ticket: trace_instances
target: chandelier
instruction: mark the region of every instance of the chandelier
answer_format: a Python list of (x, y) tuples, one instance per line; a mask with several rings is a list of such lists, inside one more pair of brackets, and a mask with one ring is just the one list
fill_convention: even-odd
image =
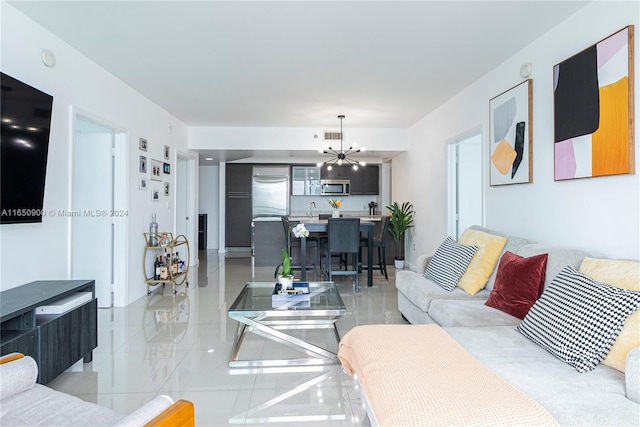
[(356, 153), (363, 152), (367, 149), (365, 147), (357, 148), (357, 143), (353, 143), (346, 151), (343, 148), (343, 141), (342, 120), (346, 117), (343, 115), (339, 115), (340, 123), (340, 150), (335, 149), (330, 146), (326, 148), (317, 150), (320, 153), (332, 155), (332, 158), (326, 161), (317, 163), (317, 167), (321, 167), (327, 164), (327, 170), (331, 170), (334, 165), (342, 166), (344, 163), (350, 166), (355, 170), (357, 170), (359, 166), (364, 166), (367, 164), (363, 161), (357, 161), (350, 157)]

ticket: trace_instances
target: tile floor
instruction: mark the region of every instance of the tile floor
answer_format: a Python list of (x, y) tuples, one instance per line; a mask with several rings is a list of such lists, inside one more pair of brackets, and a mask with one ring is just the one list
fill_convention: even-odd
[[(159, 289), (124, 308), (100, 309), (98, 313), (98, 345), (89, 364), (79, 362), (47, 385), (53, 388), (124, 413), (129, 413), (159, 394), (167, 394), (177, 399), (194, 401), (196, 426), (252, 425), (369, 426), (356, 382), (341, 371), (340, 366), (255, 369), (229, 369), (228, 362), (237, 323), (227, 317), (227, 309), (247, 281), (272, 281), (273, 268), (257, 268), (253, 279), (250, 258), (218, 256), (217, 251), (201, 252), (199, 266), (190, 269), (189, 287), (179, 286), (177, 296), (169, 289)], [(366, 273), (361, 275), (361, 291), (355, 295), (350, 277), (336, 280), (348, 313), (336, 323), (341, 336), (354, 326), (362, 324), (405, 323), (397, 309), (397, 293), (394, 283), (394, 268), (390, 265), (388, 282), (379, 272), (374, 271), (374, 287), (366, 288)], [(241, 358), (298, 358), (303, 354), (249, 333), (240, 352)], [(337, 351), (337, 346), (331, 330), (307, 330), (298, 332), (298, 336)]]

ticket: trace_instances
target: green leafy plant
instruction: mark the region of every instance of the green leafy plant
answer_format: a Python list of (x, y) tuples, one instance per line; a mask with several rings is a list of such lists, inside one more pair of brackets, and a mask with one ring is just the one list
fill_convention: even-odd
[[(277, 266), (274, 273), (274, 278), (277, 278), (279, 274), (283, 276), (293, 276), (293, 272), (291, 268), (291, 259), (286, 249), (282, 249), (282, 263)], [(280, 269), (282, 271), (280, 274)]]
[(413, 226), (415, 212), (411, 203), (405, 202), (400, 205), (396, 202), (393, 202), (392, 205), (386, 207), (389, 211), (390, 220), (389, 229), (397, 245), (396, 254), (395, 259), (404, 260), (404, 237), (407, 230)]

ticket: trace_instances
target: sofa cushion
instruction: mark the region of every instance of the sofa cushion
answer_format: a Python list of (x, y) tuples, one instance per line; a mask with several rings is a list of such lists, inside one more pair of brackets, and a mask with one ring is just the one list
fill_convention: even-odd
[(444, 329), (470, 353), (503, 378), (542, 404), (562, 426), (638, 426), (640, 422), (640, 406), (625, 396), (625, 374), (608, 366), (600, 365), (587, 374), (579, 373), (516, 331), (513, 326), (487, 326), (482, 327), (449, 327)]
[(637, 347), (628, 352), (626, 360), (625, 377), (626, 397), (637, 403), (640, 403), (640, 347)]
[(5, 426), (58, 426), (62, 425), (69, 426), (114, 426), (123, 416), (105, 407), (84, 401), (76, 397), (50, 389), (39, 384), (35, 384), (35, 386), (23, 392), (2, 400), (2, 415), (0, 419), (0, 425)]
[(567, 265), (559, 274), (531, 309), (517, 329), (521, 333), (560, 359), (566, 362), (580, 372), (592, 371), (606, 356), (618, 335), (626, 318), (640, 306), (640, 292), (631, 291), (614, 287), (594, 280)]
[(542, 294), (544, 285), (547, 260), (548, 254), (543, 254), (525, 258), (507, 251), (501, 258), (494, 287), (489, 297), (485, 303), (486, 305), (500, 310), (513, 316), (523, 319), (535, 302)]
[(503, 326), (507, 325), (516, 326), (522, 320), (518, 318), (494, 308), (487, 306), (480, 300), (458, 300), (436, 299), (431, 302), (429, 309), (429, 315), (435, 322), (444, 327), (473, 326)]
[(450, 292), (441, 287), (434, 282), (415, 272), (404, 270), (396, 273), (396, 286), (399, 292), (406, 296), (409, 300), (423, 311), (428, 313), (431, 302), (436, 299), (463, 300), (477, 299), (483, 302), (488, 298), (490, 292), (483, 290), (472, 296), (461, 289), (457, 288)]
[[(593, 278), (594, 280), (606, 283), (617, 287), (636, 291), (640, 291), (640, 262), (636, 261), (605, 259), (599, 259), (587, 257), (583, 261), (580, 267), (579, 271)], [(635, 311), (625, 322), (623, 328), (607, 356), (602, 363), (615, 368), (625, 373), (627, 353), (632, 349), (640, 346), (640, 311)]]
[(589, 253), (575, 249), (549, 246), (542, 244), (525, 244), (515, 254), (525, 257), (529, 257), (546, 253), (548, 255), (545, 282), (545, 289), (549, 286), (552, 280), (568, 265), (577, 270), (580, 266), (584, 257), (591, 256)]
[[(503, 248), (499, 258), (507, 251), (515, 253), (524, 245), (533, 243), (535, 243), (525, 238), (514, 236), (509, 236), (490, 229), (485, 228), (477, 225), (474, 225), (468, 228), (474, 230), (476, 230), (495, 235), (505, 237), (507, 238), (506, 243)], [(485, 289), (492, 290), (493, 288), (497, 272), (497, 268), (494, 269), (486, 284)]]
[(507, 239), (503, 237), (467, 228), (459, 239), (457, 243), (469, 246), (477, 246), (478, 248), (469, 265), (457, 284), (458, 287), (473, 295), (485, 287), (489, 278), (494, 270)]
[(479, 246), (468, 246), (459, 244), (453, 240), (452, 236), (448, 236), (442, 243), (427, 266), (424, 276), (436, 283), (448, 291), (452, 291), (456, 286), (458, 282), (463, 275)]

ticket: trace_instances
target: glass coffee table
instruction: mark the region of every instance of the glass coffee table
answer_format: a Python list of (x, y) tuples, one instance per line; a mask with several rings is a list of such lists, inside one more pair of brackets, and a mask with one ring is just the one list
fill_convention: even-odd
[[(279, 303), (272, 303), (272, 294), (275, 282), (251, 282), (247, 283), (229, 309), (228, 314), (230, 318), (239, 322), (234, 340), (229, 367), (259, 367), (337, 364), (338, 360), (335, 353), (284, 332), (288, 330), (315, 329), (332, 329), (338, 342), (340, 337), (335, 325), (336, 321), (347, 313), (343, 300), (333, 282), (309, 282), (310, 299), (303, 301), (291, 301)], [(310, 357), (296, 359), (238, 360), (240, 348), (247, 331), (282, 344), (306, 354)]]

